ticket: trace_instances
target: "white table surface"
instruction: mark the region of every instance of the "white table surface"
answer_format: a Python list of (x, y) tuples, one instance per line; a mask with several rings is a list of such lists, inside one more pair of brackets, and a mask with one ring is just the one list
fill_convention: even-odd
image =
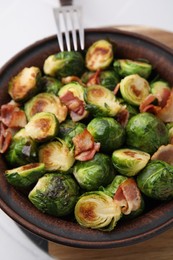
[[(22, 49), (38, 40), (56, 33), (56, 29), (52, 13), (52, 8), (60, 5), (59, 4), (58, 0), (0, 0), (0, 67), (4, 65), (10, 58)], [(172, 14), (173, 8), (173, 0), (123, 0), (74, 0), (74, 4), (81, 4), (83, 7), (83, 21), (85, 28), (91, 28), (109, 25), (142, 25), (163, 29), (173, 32), (173, 18)], [(0, 209), (0, 259), (7, 260), (37, 260), (35, 259), (45, 260), (52, 259), (21, 231), (17, 224), (12, 220)]]

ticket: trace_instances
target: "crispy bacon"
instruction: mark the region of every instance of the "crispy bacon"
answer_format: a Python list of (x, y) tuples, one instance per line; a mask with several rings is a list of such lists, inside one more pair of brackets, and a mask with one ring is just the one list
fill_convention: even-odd
[(173, 144), (167, 144), (169, 145), (164, 145), (160, 146), (158, 150), (152, 155), (151, 160), (159, 160), (164, 161), (171, 165), (173, 165)]
[(9, 146), (11, 142), (12, 136), (12, 134), (9, 128), (7, 128), (1, 121), (0, 123), (0, 153), (5, 153)]
[(114, 95), (116, 96), (120, 88), (120, 84), (118, 83), (115, 87), (113, 91)]
[(118, 203), (121, 208), (122, 213), (126, 215), (130, 214), (133, 211), (135, 211), (139, 209), (141, 204), (141, 194), (134, 179), (130, 178), (129, 178), (121, 184), (120, 185), (115, 194), (114, 197), (115, 202)]
[(85, 130), (81, 133), (77, 135), (72, 139), (74, 144), (75, 150), (75, 159), (82, 161), (84, 161), (92, 159), (97, 151), (99, 151), (100, 147), (100, 143), (95, 143), (94, 140), (93, 136), (91, 135), (87, 129), (83, 129)]
[(90, 76), (86, 84), (88, 86), (100, 84), (100, 77), (99, 79), (100, 74), (100, 70), (97, 70), (95, 73)]
[(10, 102), (1, 106), (1, 112), (0, 119), (3, 123), (5, 125), (8, 127), (13, 128), (20, 128), (25, 126), (27, 122), (25, 112), (19, 108), (18, 104), (14, 102)]
[(170, 94), (168, 99), (167, 100), (166, 104), (163, 108), (158, 111), (157, 116), (164, 122), (173, 122), (173, 89)]
[(129, 117), (129, 112), (125, 106), (124, 108), (119, 111), (117, 115), (117, 118), (116, 118), (119, 123), (124, 127), (127, 125)]

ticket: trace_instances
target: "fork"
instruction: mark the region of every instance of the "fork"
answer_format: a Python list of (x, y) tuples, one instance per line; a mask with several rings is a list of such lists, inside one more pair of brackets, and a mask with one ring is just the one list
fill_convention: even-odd
[[(80, 47), (83, 51), (84, 47), (84, 30), (82, 24), (82, 15), (81, 17), (82, 10), (81, 6), (78, 6), (72, 5), (72, 0), (60, 0), (61, 7), (57, 8), (54, 8), (53, 11), (54, 16), (57, 30), (57, 36), (59, 44), (60, 50), (63, 51), (65, 50), (65, 46), (64, 41), (66, 44), (67, 51), (72, 51), (72, 47), (71, 40), (73, 44), (73, 48), (76, 52), (79, 48), (78, 43), (78, 38), (79, 36)], [(65, 38), (64, 40), (64, 36), (65, 34)]]

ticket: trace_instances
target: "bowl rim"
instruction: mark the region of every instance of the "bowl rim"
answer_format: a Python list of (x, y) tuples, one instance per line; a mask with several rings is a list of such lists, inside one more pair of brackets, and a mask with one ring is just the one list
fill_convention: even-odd
[[(9, 205), (0, 197), (0, 208), (10, 217), (17, 223), (31, 232), (53, 242), (70, 246), (82, 248), (109, 248), (126, 246), (141, 242), (165, 231), (170, 228), (173, 224), (173, 220), (171, 212), (173, 211), (173, 201), (169, 202), (165, 205), (162, 205), (165, 212), (167, 210), (167, 215), (165, 216), (163, 211), (160, 207), (159, 211), (163, 219), (164, 220), (155, 225), (150, 230), (149, 227), (152, 219), (157, 220), (153, 217), (154, 215), (152, 211), (146, 214), (147, 221), (144, 226), (140, 233), (135, 233), (134, 236), (130, 236), (125, 238), (119, 238), (114, 237), (114, 240), (107, 239), (107, 240), (100, 238), (100, 241), (93, 241), (70, 238), (65, 235), (64, 236), (58, 235), (40, 227), (28, 221), (24, 216), (20, 215)], [(131, 37), (139, 40), (150, 45), (152, 45), (162, 50), (166, 53), (172, 56), (172, 63), (173, 61), (173, 50), (165, 45), (149, 37), (136, 33), (109, 27), (104, 28), (100, 28), (86, 29), (84, 33), (89, 34), (100, 33), (102, 34), (106, 32), (106, 34), (118, 34), (124, 37)], [(34, 48), (38, 48), (39, 46), (49, 42), (56, 41), (56, 35), (51, 35), (35, 42), (22, 50), (16, 54), (8, 61), (1, 67), (0, 75), (3, 75), (8, 68), (12, 66), (13, 62), (17, 60), (25, 54), (30, 52)], [(135, 222), (134, 224), (132, 220), (132, 227), (135, 226)], [(85, 230), (90, 236), (90, 231)], [(145, 227), (148, 227), (147, 232), (145, 231)], [(38, 216), (43, 213), (38, 212)]]

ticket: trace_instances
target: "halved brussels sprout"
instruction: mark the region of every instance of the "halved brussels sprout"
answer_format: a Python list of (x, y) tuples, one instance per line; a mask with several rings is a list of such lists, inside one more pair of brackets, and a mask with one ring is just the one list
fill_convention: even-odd
[(112, 91), (111, 91), (105, 87), (104, 87), (100, 85), (94, 85), (92, 86), (88, 86), (86, 89), (85, 97), (86, 105), (86, 109), (90, 112), (95, 116), (108, 116), (113, 117), (120, 111), (121, 107), (120, 103), (118, 101)]
[(25, 127), (26, 134), (36, 141), (38, 142), (42, 142), (47, 141), (51, 139), (57, 135), (59, 128), (59, 123), (56, 117), (53, 113), (47, 112), (42, 112), (35, 114), (27, 124)]
[(24, 102), (34, 95), (39, 91), (39, 84), (38, 84), (41, 77), (41, 70), (37, 67), (31, 66), (33, 67), (26, 67), (10, 80), (9, 85), (8, 92), (12, 99), (17, 102)]
[(81, 75), (84, 69), (84, 60), (81, 54), (81, 53), (74, 51), (62, 51), (64, 52), (59, 52), (59, 53), (48, 56), (44, 62), (43, 69), (45, 74), (50, 76), (57, 77), (64, 77), (78, 75), (76, 76)]
[(94, 229), (98, 229), (104, 231), (110, 231), (114, 229), (118, 221), (121, 217), (122, 215), (121, 210), (118, 204), (115, 203), (111, 197), (100, 191), (95, 191), (91, 192), (88, 192), (83, 194), (79, 199), (76, 204), (75, 209), (75, 217), (78, 223), (83, 227)]
[(165, 162), (157, 160), (156, 160), (149, 162), (147, 166), (141, 171), (137, 177), (137, 182), (138, 186), (140, 189), (145, 195), (154, 199), (161, 200), (168, 200), (173, 199), (173, 166)]
[(70, 170), (70, 169), (73, 165), (75, 161), (74, 154), (73, 150), (69, 148), (65, 141), (59, 138), (59, 139), (50, 142), (42, 145), (39, 149), (39, 162), (41, 162), (45, 164), (45, 167), (47, 171), (59, 171), (66, 172)]
[(91, 134), (93, 136), (95, 141), (100, 143), (101, 145), (101, 150), (104, 152), (111, 152), (116, 149), (117, 149), (122, 146), (125, 140), (125, 131), (123, 127), (113, 118), (109, 117), (99, 117), (91, 120), (87, 126), (87, 129)]
[(68, 91), (72, 92), (74, 96), (79, 98), (80, 100), (84, 101), (84, 87), (77, 82), (73, 82), (69, 83), (65, 85), (59, 90), (58, 95), (60, 98), (64, 96), (65, 96), (65, 93), (66, 95)]
[(112, 154), (112, 161), (115, 168), (120, 174), (127, 176), (134, 176), (138, 174), (147, 164), (150, 159), (150, 154), (147, 153), (139, 150), (132, 149), (126, 148), (122, 148), (124, 149), (115, 150)]
[(162, 91), (165, 89), (169, 90), (168, 91), (172, 90), (170, 88), (170, 84), (166, 81), (162, 80), (158, 80), (156, 81), (155, 81), (150, 84), (151, 92), (151, 93), (155, 95), (160, 94), (162, 94)]
[(103, 186), (107, 185), (113, 180), (114, 176), (114, 172), (111, 160), (107, 155), (99, 153), (96, 153), (93, 159), (86, 161), (83, 162), (79, 161), (74, 165), (74, 168), (73, 173), (75, 177), (81, 188), (87, 191), (97, 190), (102, 184)]
[(169, 123), (167, 123), (166, 126), (167, 130), (168, 128), (168, 133), (169, 143), (173, 144), (173, 122)]
[(114, 61), (113, 66), (115, 70), (119, 75), (123, 77), (134, 74), (137, 74), (146, 79), (149, 77), (152, 71), (152, 65), (147, 62), (141, 61), (136, 61), (128, 59), (119, 59)]
[(150, 154), (153, 154), (160, 146), (168, 143), (168, 131), (164, 123), (158, 118), (152, 114), (145, 112), (144, 113), (140, 113), (132, 117), (128, 122), (126, 126), (126, 143), (128, 147), (134, 147), (132, 148), (138, 149)]
[(121, 94), (125, 101), (132, 105), (134, 105), (139, 106), (144, 99), (149, 95), (150, 91), (150, 87), (148, 81), (141, 77), (137, 74), (135, 74), (127, 76), (120, 81), (120, 90)]
[(76, 182), (70, 175), (66, 175), (59, 173), (48, 173), (39, 179), (37, 183), (33, 189), (29, 194), (29, 199), (34, 205), (36, 207), (41, 211), (48, 214), (59, 217), (66, 216), (73, 212), (74, 207), (78, 198), (79, 192), (79, 188)]
[(54, 114), (57, 118), (60, 123), (66, 119), (67, 113), (67, 107), (61, 103), (60, 99), (52, 93), (47, 93), (43, 92), (38, 94), (29, 100), (25, 103), (24, 108), (27, 118), (29, 121), (36, 113), (45, 112), (50, 112)]
[(7, 161), (10, 166), (14, 166), (14, 167), (23, 165), (34, 162), (37, 160), (37, 146), (35, 141), (30, 137), (26, 135), (27, 136), (23, 136), (19, 135), (18, 137), (17, 133), (12, 140), (12, 141), (8, 149), (5, 154), (6, 161)]
[(43, 93), (44, 92), (51, 93), (57, 95), (58, 93), (58, 92), (63, 85), (61, 81), (53, 77), (47, 76), (43, 76), (40, 80), (40, 87)]
[(13, 169), (7, 170), (5, 172), (5, 176), (8, 182), (14, 186), (20, 188), (26, 188), (31, 186), (31, 184), (36, 183), (39, 178), (45, 173), (45, 167), (43, 163), (32, 163), (30, 164), (24, 165)]
[(111, 63), (113, 59), (113, 48), (111, 43), (106, 40), (98, 40), (91, 45), (87, 51), (85, 60), (86, 62), (86, 66), (89, 70), (94, 71), (107, 68)]

